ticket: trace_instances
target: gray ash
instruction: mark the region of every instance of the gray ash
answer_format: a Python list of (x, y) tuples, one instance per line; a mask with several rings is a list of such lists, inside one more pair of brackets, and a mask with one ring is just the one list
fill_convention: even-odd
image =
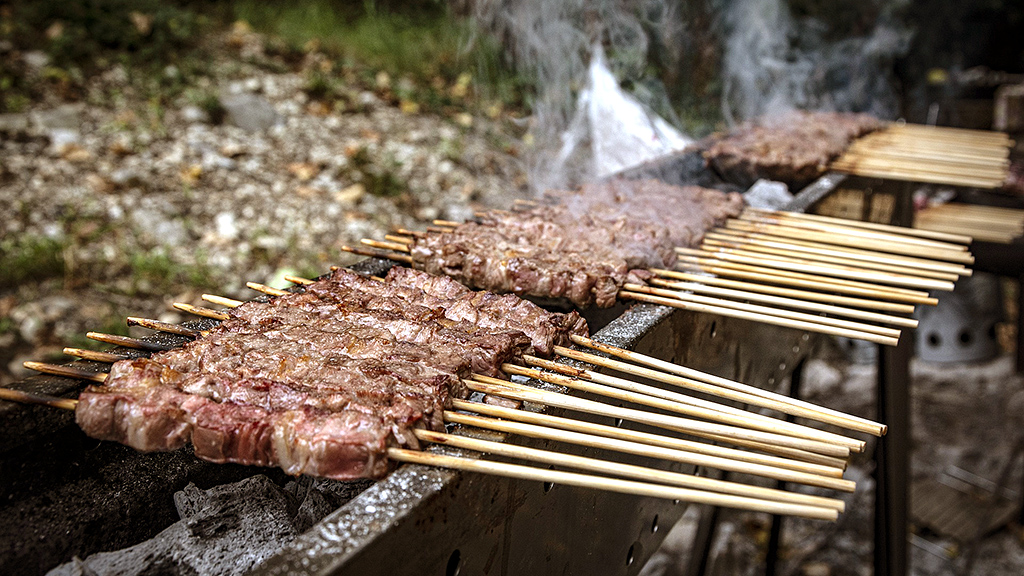
[(370, 481), (345, 482), (303, 477), (281, 487), (262, 474), (238, 482), (201, 490), (191, 483), (174, 495), (174, 503), (181, 519), (149, 540), (118, 551), (93, 554), (84, 560), (77, 558), (50, 571), (52, 576), (67, 576), (159, 574), (216, 574), (229, 575), (245, 573), (278, 551), (331, 512), (369, 486)]

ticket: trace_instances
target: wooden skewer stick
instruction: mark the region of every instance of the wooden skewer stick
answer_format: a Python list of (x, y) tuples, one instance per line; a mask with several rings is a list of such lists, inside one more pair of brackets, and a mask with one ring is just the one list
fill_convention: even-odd
[(431, 222), (436, 226), (448, 228), (456, 228), (462, 224), (461, 222), (457, 222), (448, 220), (439, 219), (435, 219)]
[(198, 307), (185, 303), (176, 302), (172, 306), (176, 309), (199, 316), (219, 320), (225, 320), (231, 317), (227, 313), (220, 311), (202, 307)]
[[(732, 227), (719, 227), (707, 233), (726, 236), (730, 239), (740, 238), (774, 242), (803, 247), (830, 250), (849, 258), (867, 259), (878, 258), (883, 258), (894, 263), (910, 265), (917, 264), (921, 267), (955, 272), (962, 275), (971, 262), (957, 262), (904, 253), (898, 253), (870, 248), (859, 248), (854, 246), (837, 244), (810, 239), (805, 239), (798, 235), (787, 232), (781, 235), (777, 234), (773, 231), (760, 231), (751, 227), (736, 226)], [(957, 253), (953, 258), (970, 257), (969, 251), (967, 254)]]
[(744, 302), (701, 296), (696, 294), (636, 284), (626, 283), (623, 289), (635, 292), (674, 299), (684, 302), (723, 307), (737, 310), (764, 314), (789, 319), (875, 334), (896, 339), (900, 338), (901, 330), (870, 324), (793, 311), (787, 309), (751, 304)]
[(829, 167), (834, 171), (876, 178), (902, 180), (914, 182), (992, 189), (1001, 187), (1005, 181), (996, 178), (988, 179), (983, 179), (951, 175), (940, 175), (918, 172), (897, 170), (890, 168), (886, 169), (869, 167), (856, 164), (847, 164), (835, 162)]
[(209, 331), (192, 329), (179, 325), (162, 322), (156, 320), (140, 318), (128, 317), (128, 325), (137, 325), (161, 332), (197, 338), (209, 335)]
[(384, 242), (365, 238), (360, 241), (362, 244), (376, 248), (387, 250), (392, 250), (398, 252), (408, 253), (410, 249), (409, 245), (396, 242)]
[[(703, 419), (709, 422), (686, 419), (685, 425), (700, 432), (708, 432), (724, 438), (738, 438), (823, 453), (820, 449), (823, 444), (842, 447), (851, 452), (862, 452), (865, 446), (864, 442), (834, 434), (823, 433), (819, 436), (805, 430), (812, 430), (805, 427), (796, 435), (793, 429), (780, 428), (765, 431), (759, 420), (751, 418), (735, 418), (728, 414), (694, 407), (621, 388), (592, 383), (538, 370), (507, 364), (501, 368), (508, 374), (527, 376), (536, 380), (564, 386), (568, 388)], [(536, 389), (499, 380), (507, 385), (529, 391)], [(696, 421), (718, 429), (706, 429), (699, 425), (694, 427)], [(792, 443), (791, 438), (809, 442), (802, 445)], [(474, 375), (477, 380), (484, 381), (489, 377)], [(649, 412), (638, 411), (645, 414)]]
[(909, 137), (905, 135), (885, 134), (877, 134), (864, 137), (857, 142), (850, 148), (860, 151), (879, 151), (883, 152), (894, 151), (918, 156), (926, 159), (934, 157), (938, 158), (959, 157), (980, 162), (998, 162), (1009, 157), (1009, 146), (973, 145), (969, 146), (955, 145), (945, 142)]
[[(629, 401), (712, 421), (797, 437), (808, 438), (845, 446), (856, 452), (864, 451), (865, 443), (859, 440), (770, 417), (718, 403), (708, 401), (665, 389), (566, 365), (529, 355), (524, 355), (523, 359), (527, 364), (554, 371), (570, 378), (560, 378), (530, 369), (508, 369), (505, 373), (522, 375), (580, 390), (605, 395), (602, 388), (580, 387), (574, 382), (566, 384), (566, 380), (581, 379), (627, 391), (639, 395), (657, 398), (669, 402), (665, 404), (635, 398), (629, 395), (610, 396)], [(671, 403), (696, 408), (698, 410), (681, 409)]]
[(706, 249), (702, 250), (676, 247), (677, 254), (700, 257), (760, 266), (793, 272), (845, 279), (861, 279), (879, 284), (933, 290), (953, 291), (954, 286), (953, 282), (936, 280), (905, 275), (877, 272), (866, 269), (829, 265), (793, 258), (778, 258), (765, 255), (750, 255), (741, 251), (726, 249)]
[(712, 306), (690, 302), (686, 302), (673, 298), (668, 298), (636, 292), (620, 291), (618, 297), (703, 313), (718, 314), (722, 316), (734, 317), (762, 323), (856, 339), (882, 344), (894, 346), (898, 343), (898, 339), (873, 333), (839, 328), (820, 323), (815, 323), (778, 316), (752, 312), (719, 306)]
[(855, 143), (846, 149), (841, 159), (853, 159), (865, 157), (872, 157), (894, 162), (921, 162), (929, 164), (943, 164), (961, 167), (999, 169), (1009, 165), (1009, 158), (1001, 154), (975, 154), (971, 153), (962, 155), (942, 150), (915, 150), (911, 147), (906, 147), (895, 145), (868, 146)]
[[(757, 388), (659, 360), (655, 366), (667, 365), (677, 368), (672, 372), (631, 364), (613, 359), (563, 347), (555, 347), (555, 354), (590, 364), (686, 389), (774, 410), (779, 412), (878, 436), (884, 434), (886, 426), (782, 395), (763, 391)], [(621, 358), (639, 358), (647, 360), (649, 366), (655, 359), (617, 348), (616, 355)], [(597, 349), (612, 347), (587, 339), (590, 347)], [(748, 390), (757, 390), (757, 395)]]
[(695, 282), (675, 282), (653, 277), (649, 282), (653, 285), (683, 291), (711, 294), (724, 297), (773, 304), (780, 306), (809, 310), (835, 315), (861, 319), (910, 328), (915, 328), (919, 324), (916, 319), (877, 313), (854, 308), (843, 307), (792, 298), (781, 297), (758, 293), (711, 286)]
[(772, 262), (768, 261), (751, 264), (740, 262), (733, 258), (727, 259), (718, 254), (711, 256), (691, 256), (680, 254), (677, 257), (677, 263), (694, 264), (761, 273), (786, 278), (797, 279), (833, 289), (840, 287), (854, 288), (878, 294), (891, 299), (897, 297), (912, 297), (916, 303), (922, 303), (918, 300), (929, 296), (926, 291), (823, 275), (790, 270), (785, 270), (772, 267)]
[(949, 261), (965, 264), (974, 264), (974, 258), (965, 251), (940, 250), (927, 247), (905, 245), (878, 240), (861, 238), (855, 239), (846, 236), (785, 226), (751, 222), (737, 219), (726, 221), (725, 229), (731, 229), (764, 234), (777, 237), (814, 241), (826, 244), (863, 249), (870, 249), (885, 253), (891, 253)]
[(8, 388), (0, 388), (0, 399), (8, 401), (26, 404), (42, 405), (54, 408), (75, 411), (78, 403), (77, 399), (69, 399), (46, 395), (37, 394)]
[[(484, 403), (453, 399), (453, 408), (501, 419), (496, 422), (510, 421), (536, 425), (542, 429), (551, 428), (626, 441), (620, 448), (629, 448), (626, 453), (662, 458), (664, 454), (655, 454), (646, 450), (648, 446), (666, 448), (688, 453), (719, 457), (724, 459), (763, 465), (770, 467), (802, 472), (817, 476), (826, 476), (841, 479), (847, 462), (836, 459), (834, 464), (818, 464), (799, 459), (769, 455), (670, 436), (593, 423), (575, 419), (504, 407)], [(447, 411), (445, 417), (469, 417), (464, 414)]]
[(705, 235), (705, 242), (712, 240), (746, 246), (750, 249), (755, 246), (785, 250), (807, 257), (815, 256), (823, 259), (836, 257), (856, 262), (877, 262), (895, 266), (901, 266), (913, 270), (926, 270), (942, 272), (959, 276), (971, 276), (971, 270), (963, 265), (878, 252), (833, 246), (819, 243), (798, 241), (793, 239), (776, 238), (755, 233), (747, 233), (737, 230), (720, 229), (716, 232), (710, 232)]
[(449, 468), (507, 477), (556, 483), (580, 487), (592, 488), (627, 494), (679, 500), (702, 504), (751, 510), (755, 511), (833, 521), (838, 518), (838, 512), (832, 509), (766, 501), (731, 495), (713, 493), (647, 483), (529, 467), (521, 465), (443, 455), (412, 450), (389, 448), (387, 452), (389, 458), (397, 461)]
[(291, 293), (287, 290), (275, 288), (259, 283), (253, 282), (247, 282), (246, 286), (251, 289), (272, 296), (283, 296)]
[(172, 345), (151, 342), (129, 337), (95, 332), (87, 332), (86, 337), (90, 339), (114, 345), (154, 352), (172, 349)]
[(687, 488), (768, 500), (828, 508), (842, 512), (846, 504), (841, 500), (755, 486), (646, 467), (534, 448), (426, 430), (418, 429), (413, 431), (419, 440), (490, 454), (602, 474)]
[(519, 400), (540, 403), (567, 409), (634, 421), (699, 437), (711, 434), (718, 438), (734, 438), (813, 452), (837, 458), (847, 458), (850, 452), (848, 448), (815, 441), (709, 423), (683, 418), (628, 408), (624, 408), (559, 393), (545, 391), (480, 375), (474, 375), (475, 380), (465, 380), (466, 385), (472, 390)]
[(845, 164), (868, 167), (889, 168), (939, 175), (965, 176), (979, 178), (1005, 178), (1008, 165), (1000, 159), (988, 162), (967, 160), (959, 161), (935, 161), (921, 156), (910, 161), (902, 156), (859, 151), (854, 150), (846, 153), (837, 161), (841, 164)]
[(388, 252), (372, 249), (367, 249), (349, 246), (340, 246), (341, 250), (355, 254), (371, 257), (391, 260), (408, 264), (413, 263), (412, 257), (407, 254)]
[(848, 306), (907, 314), (913, 313), (914, 305), (874, 300), (870, 300), (846, 296), (787, 288), (765, 284), (759, 284), (727, 279), (709, 275), (661, 269), (650, 269), (656, 276), (661, 277), (681, 280), (713, 286), (732, 288), (744, 291), (790, 297), (795, 299), (840, 304)]
[(314, 280), (304, 278), (290, 275), (285, 275), (284, 279), (289, 282), (300, 285), (307, 285), (311, 284), (315, 282)]
[(433, 226), (426, 226), (426, 234), (439, 234), (450, 233), (454, 231), (454, 228), (443, 227)]
[(1017, 208), (1007, 208), (995, 206), (988, 206), (972, 204), (968, 204), (960, 202), (949, 202), (947, 203), (930, 205), (931, 209), (952, 211), (958, 213), (966, 212), (981, 215), (989, 215), (994, 217), (1001, 218), (1016, 222), (1024, 219), (1024, 210)]
[[(868, 433), (877, 436), (883, 436), (887, 430), (886, 425), (749, 385), (682, 366), (647, 355), (606, 344), (584, 336), (572, 335), (571, 340), (576, 344), (651, 368), (652, 370), (639, 369), (640, 367), (589, 354), (560, 347), (554, 351), (558, 354), (593, 364), (669, 383), (675, 382), (662, 380), (658, 372), (684, 377), (714, 385), (729, 390), (740, 392), (778, 402), (779, 406), (774, 405), (756, 404), (796, 416), (809, 418), (849, 429)], [(754, 404), (745, 398), (724, 396), (723, 397)], [(694, 390), (715, 394), (713, 391), (694, 388)], [(789, 409), (800, 409), (802, 412), (790, 412)]]
[(852, 238), (907, 245), (944, 251), (961, 252), (967, 249), (965, 244), (941, 241), (898, 233), (885, 232), (866, 228), (835, 224), (821, 221), (774, 217), (769, 214), (744, 212), (739, 219), (756, 224), (810, 230), (819, 233), (827, 233)]
[(447, 411), (444, 416), (447, 422), (534, 438), (550, 440), (622, 453), (638, 455), (667, 461), (708, 467), (716, 469), (749, 474), (762, 477), (795, 482), (801, 484), (850, 492), (855, 486), (853, 482), (839, 477), (818, 475), (718, 457), (698, 454), (683, 450), (665, 448), (602, 436), (553, 428), (511, 420), (505, 420)]
[(963, 151), (973, 156), (997, 158), (1003, 157), (1008, 154), (1011, 145), (1006, 141), (976, 141), (953, 138), (929, 136), (920, 133), (887, 131), (864, 137), (871, 144), (871, 148), (889, 149), (893, 147), (919, 151), (938, 151), (952, 153), (959, 151)]
[(96, 351), (77, 348), (66, 347), (62, 350), (64, 354), (86, 360), (98, 362), (111, 363), (131, 358), (131, 356), (121, 355), (103, 351)]
[[(958, 150), (950, 150), (946, 148), (938, 147), (921, 146), (915, 143), (894, 140), (884, 141), (880, 140), (870, 145), (860, 145), (856, 144), (847, 150), (847, 154), (855, 158), (859, 156), (872, 155), (885, 159), (898, 158), (902, 160), (910, 158), (929, 163), (937, 163), (953, 161), (976, 165), (991, 167), (1004, 167), (1009, 165), (1009, 149), (962, 148)], [(847, 155), (845, 154), (836, 160), (844, 160)]]
[(135, 317), (127, 317), (126, 321), (128, 326), (139, 326), (162, 332), (193, 338), (197, 338), (204, 334), (202, 331), (179, 325), (163, 322), (158, 320)]
[(1024, 231), (1024, 222), (1001, 220), (985, 214), (960, 213), (948, 210), (926, 209), (915, 213), (915, 223), (920, 220), (929, 220), (937, 222), (945, 222), (975, 229), (990, 230), (1006, 233), (1014, 233), (1019, 234)]
[(713, 237), (705, 237), (700, 248), (707, 252), (724, 251), (753, 258), (775, 260), (786, 262), (801, 262), (814, 265), (834, 267), (847, 270), (869, 270), (875, 273), (892, 273), (897, 275), (955, 282), (960, 276), (955, 273), (909, 267), (897, 264), (890, 264), (878, 261), (850, 259), (837, 255), (824, 255), (781, 248), (776, 248), (748, 242), (720, 239)]
[(398, 243), (408, 246), (413, 244), (415, 242), (415, 238), (411, 236), (398, 235), (394, 234), (386, 234), (384, 239), (391, 242)]
[(231, 308), (237, 308), (246, 302), (243, 301), (229, 298), (217, 295), (208, 294), (204, 294), (200, 297), (205, 301)]
[(737, 264), (711, 259), (701, 259), (689, 257), (680, 257), (677, 266), (690, 267), (721, 276), (803, 288), (808, 288), (824, 292), (829, 292), (873, 298), (883, 298), (890, 301), (911, 304), (937, 305), (938, 299), (930, 296), (917, 294), (908, 294), (875, 288), (871, 288), (848, 282), (832, 282), (819, 279), (814, 279), (794, 273), (787, 275), (781, 275), (769, 268)]
[(978, 187), (997, 187), (1005, 181), (1005, 170), (1001, 173), (977, 173), (978, 171), (959, 170), (938, 166), (919, 165), (912, 167), (899, 166), (884, 160), (867, 159), (862, 157), (853, 159), (845, 158), (835, 162), (831, 167), (838, 171), (847, 171), (860, 174), (871, 173), (884, 173), (894, 178), (936, 183), (943, 182), (948, 182), (952, 184), (967, 183), (976, 183)]
[(904, 303), (933, 305), (937, 304), (937, 298), (929, 296), (927, 292), (912, 290), (889, 286), (871, 284), (862, 282), (775, 269), (767, 267), (750, 265), (712, 258), (678, 256), (676, 266), (683, 270), (698, 270), (722, 276), (750, 279), (768, 283), (787, 285), (813, 289), (823, 292), (836, 292)]
[(897, 123), (888, 126), (887, 131), (897, 133), (901, 132), (919, 134), (931, 140), (938, 138), (947, 138), (955, 136), (970, 136), (984, 140), (998, 143), (1002, 145), (1010, 145), (1012, 141), (1006, 133), (997, 131), (960, 128), (909, 123)]
[(426, 236), (426, 233), (422, 231), (418, 231), (401, 228), (395, 228), (393, 233), (400, 235), (409, 236), (415, 238), (421, 238)]
[(904, 227), (864, 221), (845, 219), (808, 213), (785, 211), (775, 211), (749, 207), (745, 209), (752, 212), (769, 214), (778, 218), (812, 220), (849, 226), (866, 228), (880, 231), (924, 237), (951, 243), (957, 243), (966, 245), (970, 244), (971, 239), (968, 237), (944, 234), (934, 234), (924, 231), (918, 231)]
[(30, 361), (26, 361), (22, 365), (28, 369), (47, 374), (64, 377), (89, 381), (102, 384), (107, 377), (107, 373), (98, 373), (73, 366), (59, 365)]

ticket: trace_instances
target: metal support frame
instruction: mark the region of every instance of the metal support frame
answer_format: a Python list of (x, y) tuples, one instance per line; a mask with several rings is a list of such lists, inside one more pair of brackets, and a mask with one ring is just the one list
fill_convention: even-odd
[[(784, 517), (779, 515), (773, 515), (766, 552), (765, 571), (765, 576), (774, 576), (778, 573), (777, 569)], [(801, 395), (803, 373), (805, 362), (801, 361), (793, 370), (791, 376), (789, 394), (792, 398), (799, 399)], [(776, 481), (776, 488), (780, 490), (787, 490), (787, 483), (783, 481)], [(789, 422), (796, 421), (792, 415), (786, 415), (785, 420)]]
[[(874, 519), (875, 534), (874, 543), (874, 572), (876, 576), (902, 576), (908, 572), (908, 550), (907, 537), (908, 529), (910, 453), (910, 360), (913, 354), (913, 335), (906, 332), (895, 347), (880, 346), (877, 367), (877, 420), (888, 425), (888, 432), (876, 443), (874, 476), (876, 484)], [(913, 222), (912, 187), (911, 183), (899, 182), (892, 185), (896, 201), (892, 224), (909, 227)]]

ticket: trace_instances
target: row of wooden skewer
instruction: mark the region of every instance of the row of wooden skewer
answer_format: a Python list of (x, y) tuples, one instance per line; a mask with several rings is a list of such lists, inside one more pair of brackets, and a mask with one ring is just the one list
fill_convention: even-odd
[[(642, 456), (676, 464), (700, 466), (850, 493), (856, 485), (842, 476), (851, 453), (865, 450), (864, 441), (686, 394), (671, 388), (762, 408), (876, 436), (885, 434), (885, 425), (575, 335), (574, 344), (601, 354), (557, 346), (556, 355), (584, 364), (665, 384), (666, 388), (527, 355), (520, 364), (503, 364), (503, 372), (659, 411), (625, 407), (481, 375), (464, 380), (469, 390), (514, 400), (637, 423), (736, 447), (726, 446), (473, 401), (456, 399), (443, 416), (448, 423), (590, 448)], [(419, 440), (508, 458), (583, 471), (570, 472), (451, 454), (390, 448), (387, 455), (394, 460), (548, 482), (771, 513), (834, 520), (845, 506), (842, 500), (647, 467), (435, 431), (416, 430)], [(77, 366), (28, 362), (25, 366), (44, 373), (103, 383), (108, 375)], [(88, 338), (145, 352), (164, 350), (171, 346), (133, 338), (90, 332)], [(0, 388), (0, 398), (74, 410), (76, 400), (43, 397)], [(203, 337), (204, 331), (149, 319), (129, 318), (127, 323), (191, 338)], [(111, 363), (131, 355), (66, 348), (65, 353), (83, 360)], [(206, 318), (225, 320), (227, 312), (176, 302), (175, 308)], [(243, 301), (206, 294), (203, 300), (233, 308)], [(250, 282), (249, 287), (274, 297), (287, 292)], [(290, 281), (304, 285), (312, 280), (290, 277)]]
[[(625, 284), (618, 297), (715, 314), (895, 346), (903, 328), (917, 327), (917, 320), (899, 314), (912, 314), (915, 304), (934, 305), (938, 300), (929, 294), (929, 290), (952, 291), (957, 278), (970, 275), (973, 258), (967, 249), (971, 237), (796, 213), (751, 209), (706, 234), (699, 248), (677, 247), (676, 270), (654, 269), (650, 285)], [(423, 232), (399, 230), (382, 240), (362, 239), (368, 248), (344, 246), (346, 251), (413, 264), (410, 247)], [(433, 232), (451, 231), (460, 223), (436, 219)]]
[(919, 182), (987, 188), (998, 188), (1004, 185), (1009, 165), (1009, 152), (1014, 142), (1004, 133), (936, 127), (907, 124), (900, 126), (895, 125), (867, 135), (854, 142), (841, 157), (832, 163), (831, 169), (858, 175)]
[(999, 243), (1010, 243), (1024, 236), (1024, 210), (1019, 209), (974, 205), (959, 203), (946, 203), (927, 207), (915, 212), (913, 226), (917, 228), (970, 235), (977, 240)]

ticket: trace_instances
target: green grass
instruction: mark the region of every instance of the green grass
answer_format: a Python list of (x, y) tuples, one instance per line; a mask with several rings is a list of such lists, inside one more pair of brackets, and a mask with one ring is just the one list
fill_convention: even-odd
[[(236, 0), (233, 4), (235, 18), (248, 23), (256, 30), (281, 39), (292, 51), (305, 52), (312, 46), (339, 60), (341, 65), (359, 74), (364, 82), (373, 83), (376, 72), (385, 71), (391, 78), (391, 84), (400, 99), (412, 98), (430, 108), (466, 101), (466, 97), (451, 94), (451, 88), (462, 74), (469, 73), (473, 78), (472, 88), (467, 96), (471, 99), (475, 90), (490, 99), (498, 99), (509, 105), (521, 104), (525, 81), (504, 64), (498, 44), (488, 38), (473, 35), (469, 20), (452, 17), (442, 1), (398, 2), (387, 8), (379, 7), (374, 2), (346, 3), (327, 0), (294, 0), (272, 3), (249, 0)], [(315, 94), (328, 91), (330, 82), (328, 78), (314, 77), (307, 88)], [(401, 78), (411, 80), (415, 86), (411, 92), (398, 87)]]
[(0, 286), (12, 286), (29, 281), (37, 281), (51, 277), (62, 276), (65, 272), (63, 252), (66, 247), (65, 242), (41, 236), (24, 236), (0, 240)]
[(212, 288), (215, 284), (212, 272), (202, 261), (201, 256), (195, 265), (188, 265), (173, 261), (160, 247), (150, 250), (133, 253), (128, 258), (128, 263), (135, 291), (145, 293), (168, 293), (186, 286), (197, 288)]

